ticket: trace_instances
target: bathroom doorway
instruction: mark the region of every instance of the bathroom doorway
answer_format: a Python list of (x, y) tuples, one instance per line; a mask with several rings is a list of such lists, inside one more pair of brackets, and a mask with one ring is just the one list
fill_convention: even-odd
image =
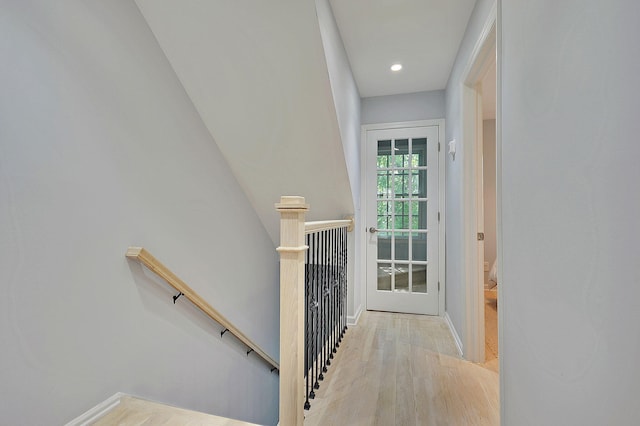
[[(496, 198), (500, 193), (499, 182), (496, 178), (500, 164), (496, 159), (499, 155), (500, 137), (499, 133), (500, 111), (497, 58), (496, 15), (492, 14), (487, 20), (463, 75), (462, 93), (463, 97), (462, 108), (463, 126), (462, 148), (466, 154), (463, 158), (465, 172), (464, 185), (465, 258), (467, 286), (466, 301), (467, 329), (464, 345), (465, 358), (476, 363), (485, 364), (487, 360), (485, 352), (489, 354), (492, 369), (498, 372), (498, 302), (499, 288), (490, 284), (489, 273), (494, 263), (499, 272), (502, 265), (495, 260), (501, 252), (496, 242), (501, 240), (495, 236), (500, 233)], [(488, 146), (486, 157), (487, 163), (485, 167), (484, 142), (486, 129)], [(487, 190), (489, 199), (485, 201), (485, 180), (492, 188)], [(488, 253), (485, 257), (485, 241), (489, 241)], [(485, 224), (485, 203), (488, 210)], [(485, 322), (485, 313), (489, 317)], [(488, 341), (492, 348), (487, 348)], [(487, 292), (485, 297), (485, 282)]]
[(490, 64), (480, 83), (479, 89), (482, 94), (482, 171), (484, 242), (483, 280), (484, 288), (484, 319), (485, 341), (485, 366), (494, 371), (499, 372), (498, 347), (498, 280), (497, 275), (496, 188), (496, 84), (497, 77), (495, 56), (494, 54)]

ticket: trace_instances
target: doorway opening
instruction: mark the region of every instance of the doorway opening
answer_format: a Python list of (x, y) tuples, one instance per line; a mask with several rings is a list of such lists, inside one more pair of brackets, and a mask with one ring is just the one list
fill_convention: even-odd
[(498, 305), (499, 285), (493, 285), (492, 281), (497, 282), (500, 274), (491, 274), (492, 269), (501, 270), (499, 239), (500, 232), (498, 204), (499, 192), (499, 165), (497, 160), (500, 143), (499, 138), (499, 96), (497, 92), (497, 40), (496, 25), (497, 15), (494, 10), (486, 22), (463, 75), (462, 92), (463, 96), (462, 109), (462, 149), (465, 153), (463, 158), (464, 182), (464, 236), (466, 292), (466, 338), (464, 344), (465, 359), (483, 365), (488, 359), (494, 372), (499, 370), (498, 343)]
[(426, 120), (413, 122), (386, 123), (363, 126), (363, 202), (366, 227), (365, 245), (366, 251), (366, 310), (372, 310), (430, 315), (441, 315), (444, 310), (444, 286), (441, 286), (444, 269), (444, 233), (442, 216), (444, 171), (444, 154), (441, 150), (441, 142), (444, 136), (444, 120)]
[(482, 97), (482, 176), (482, 193), (484, 236), (484, 256), (482, 264), (483, 268), (484, 316), (485, 344), (485, 366), (494, 371), (499, 372), (498, 333), (498, 304), (497, 251), (496, 186), (496, 62), (494, 54), (486, 73), (482, 79), (479, 87)]

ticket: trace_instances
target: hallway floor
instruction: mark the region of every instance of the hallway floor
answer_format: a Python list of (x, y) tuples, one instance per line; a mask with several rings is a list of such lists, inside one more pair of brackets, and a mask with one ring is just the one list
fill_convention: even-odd
[(90, 424), (94, 426), (110, 426), (114, 425), (123, 426), (157, 425), (172, 426), (206, 425), (211, 426), (258, 426), (254, 424), (221, 417), (195, 411), (188, 410), (127, 395), (122, 395), (115, 404), (111, 405), (107, 412), (96, 420), (90, 420), (86, 423), (80, 424)]
[(311, 409), (306, 413), (305, 425), (396, 425), (400, 426), (419, 425), (499, 425), (499, 407), (498, 376), (496, 372), (461, 359), (458, 354), (454, 341), (444, 320), (437, 317), (368, 311), (363, 313), (357, 326), (350, 327), (330, 369), (311, 403)]
[(485, 320), (485, 362), (484, 366), (496, 372), (499, 372), (498, 345), (498, 331), (497, 318), (498, 314), (497, 309), (497, 287), (492, 288), (494, 289), (484, 291), (485, 301), (485, 308), (484, 312)]

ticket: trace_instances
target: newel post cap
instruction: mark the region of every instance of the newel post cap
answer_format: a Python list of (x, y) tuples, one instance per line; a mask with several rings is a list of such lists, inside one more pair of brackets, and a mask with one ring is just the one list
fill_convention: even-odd
[(278, 211), (309, 211), (309, 205), (305, 203), (305, 198), (300, 196), (281, 196), (280, 203), (276, 203), (275, 206)]

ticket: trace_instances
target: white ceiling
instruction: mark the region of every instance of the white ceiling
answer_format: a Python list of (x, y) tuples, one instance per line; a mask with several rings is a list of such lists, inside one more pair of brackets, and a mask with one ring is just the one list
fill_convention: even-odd
[[(344, 43), (361, 97), (366, 97), (444, 89), (468, 21), (476, 0), (330, 0), (331, 5)], [(397, 73), (390, 72), (390, 66), (397, 62), (403, 63), (403, 70)]]

